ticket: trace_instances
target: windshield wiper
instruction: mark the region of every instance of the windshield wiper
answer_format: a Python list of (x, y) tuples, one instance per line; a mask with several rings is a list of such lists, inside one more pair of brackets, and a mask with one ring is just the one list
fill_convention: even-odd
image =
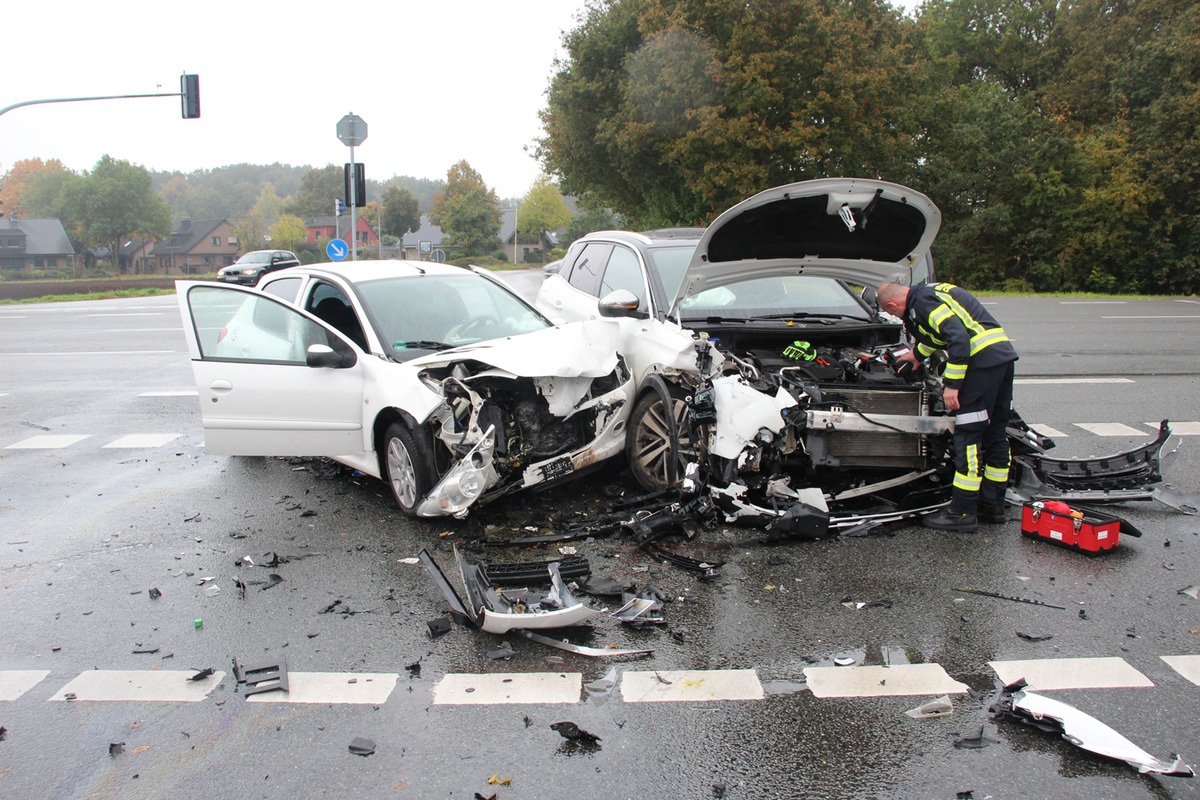
[(863, 321), (862, 317), (852, 315), (835, 313), (820, 313), (795, 312), (791, 313), (787, 313), (756, 315), (754, 320), (767, 319), (809, 319), (827, 322), (838, 319), (849, 319)]
[(429, 340), (417, 340), (415, 341), (397, 341), (391, 346), (396, 350), (414, 349), (433, 350), (442, 350), (451, 349), (452, 345), (441, 342)]

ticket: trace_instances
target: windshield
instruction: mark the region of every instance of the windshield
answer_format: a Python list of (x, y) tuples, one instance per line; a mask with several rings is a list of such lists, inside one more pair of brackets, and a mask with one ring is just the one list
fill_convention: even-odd
[(253, 252), (245, 255), (238, 259), (237, 264), (259, 264), (270, 263), (271, 257), (271, 252)]
[(672, 247), (656, 247), (648, 249), (647, 254), (651, 266), (658, 274), (662, 283), (665, 295), (668, 301), (672, 301), (678, 293), (687, 267), (696, 248), (696, 243)]
[(870, 321), (870, 316), (849, 289), (837, 280), (823, 277), (787, 275), (761, 278), (709, 289), (687, 298), (681, 303), (681, 314), (684, 322), (711, 318), (740, 319), (823, 317)]
[(415, 356), (414, 350), (436, 350), (527, 333), (552, 326), (550, 322), (510, 292), (486, 278), (469, 272), (452, 275), (425, 275), (387, 278), (359, 283), (357, 287), (383, 343), (391, 348), (396, 358), (405, 359)]

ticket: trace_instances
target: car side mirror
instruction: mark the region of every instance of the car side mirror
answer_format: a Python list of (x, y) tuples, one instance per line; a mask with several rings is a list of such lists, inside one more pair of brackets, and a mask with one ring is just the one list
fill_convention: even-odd
[(634, 293), (626, 289), (617, 289), (601, 299), (598, 304), (599, 313), (601, 317), (612, 318), (631, 318), (644, 319), (649, 315), (639, 311), (640, 300)]
[(308, 367), (317, 368), (342, 368), (352, 366), (356, 361), (352, 351), (344, 354), (336, 351), (327, 345), (321, 344), (312, 344), (306, 349), (306, 363)]

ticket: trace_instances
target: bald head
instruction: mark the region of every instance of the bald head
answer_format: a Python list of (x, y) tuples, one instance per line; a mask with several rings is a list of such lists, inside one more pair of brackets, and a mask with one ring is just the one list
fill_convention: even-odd
[(886, 282), (877, 288), (877, 302), (880, 310), (898, 317), (903, 317), (906, 306), (909, 287), (893, 282)]

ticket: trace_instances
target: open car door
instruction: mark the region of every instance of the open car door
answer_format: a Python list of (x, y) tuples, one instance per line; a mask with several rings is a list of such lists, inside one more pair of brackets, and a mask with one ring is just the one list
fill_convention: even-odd
[(180, 281), (175, 285), (199, 396), (207, 452), (224, 455), (284, 456), (289, 455), (328, 456), (359, 454), (371, 447), (363, 432), (363, 369), (360, 351), (312, 317), (272, 296), (251, 289), (222, 284)]

